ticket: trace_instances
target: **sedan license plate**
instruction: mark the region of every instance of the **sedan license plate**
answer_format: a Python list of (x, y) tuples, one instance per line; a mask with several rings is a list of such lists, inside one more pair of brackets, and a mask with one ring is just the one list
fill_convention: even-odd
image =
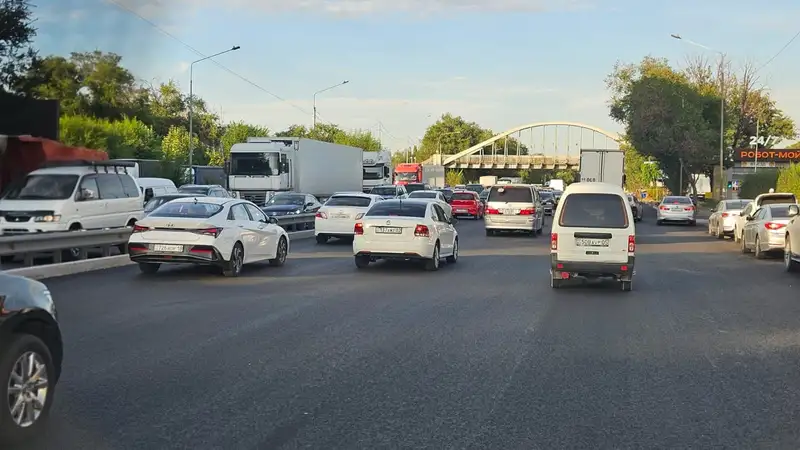
[(593, 239), (577, 238), (576, 241), (576, 246), (583, 247), (609, 247), (609, 239)]
[(519, 210), (509, 209), (501, 209), (500, 211), (504, 214), (518, 214), (519, 212)]
[(153, 246), (153, 250), (159, 252), (182, 252), (183, 250), (183, 246), (181, 245), (170, 245), (156, 244)]
[(465, 209), (456, 209), (455, 212), (460, 213), (465, 213), (468, 211)]
[(337, 214), (330, 216), (334, 219), (349, 219), (350, 217), (349, 215), (345, 214)]
[(402, 233), (402, 229), (398, 227), (377, 227), (375, 231), (379, 234), (400, 234)]
[(673, 206), (672, 211), (680, 211), (684, 208), (678, 207), (674, 207)]

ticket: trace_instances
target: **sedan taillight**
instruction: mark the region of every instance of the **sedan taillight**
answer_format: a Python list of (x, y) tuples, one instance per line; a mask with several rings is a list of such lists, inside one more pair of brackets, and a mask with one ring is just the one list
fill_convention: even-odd
[(194, 233), (206, 236), (211, 236), (215, 238), (219, 236), (223, 230), (222, 228), (216, 227), (212, 227), (214, 228), (210, 228), (194, 230)]

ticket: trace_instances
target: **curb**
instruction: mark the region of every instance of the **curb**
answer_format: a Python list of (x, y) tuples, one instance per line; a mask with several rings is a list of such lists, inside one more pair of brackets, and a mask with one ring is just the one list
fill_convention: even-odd
[[(8, 270), (3, 272), (12, 275), (16, 275), (38, 280), (49, 278), (59, 277), (84, 273), (100, 270), (122, 267), (135, 264), (130, 260), (128, 255), (116, 255), (114, 256), (88, 259), (79, 261), (20, 268)], [(290, 241), (314, 238), (314, 230), (303, 230), (305, 231), (289, 232)]]

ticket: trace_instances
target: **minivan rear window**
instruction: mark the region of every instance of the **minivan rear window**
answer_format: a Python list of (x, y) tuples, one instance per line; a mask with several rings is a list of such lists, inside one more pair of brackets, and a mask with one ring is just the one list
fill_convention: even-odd
[(371, 198), (367, 197), (357, 196), (332, 196), (325, 204), (325, 206), (332, 206), (355, 207), (368, 207), (371, 202)]
[(577, 193), (566, 196), (559, 220), (559, 225), (565, 227), (588, 228), (608, 228), (623, 229), (628, 227), (628, 221), (626, 205), (622, 197), (614, 194), (590, 193)]
[(427, 205), (423, 204), (407, 202), (385, 202), (376, 203), (366, 214), (367, 217), (374, 216), (392, 216), (409, 217), (422, 218), (426, 216)]
[(526, 187), (502, 186), (495, 186), (489, 191), (488, 202), (502, 202), (525, 203), (533, 203), (532, 193), (530, 188)]
[(794, 195), (773, 195), (775, 194), (765, 197), (760, 200), (760, 205), (762, 206), (766, 205), (779, 204), (792, 204), (796, 203), (796, 199)]

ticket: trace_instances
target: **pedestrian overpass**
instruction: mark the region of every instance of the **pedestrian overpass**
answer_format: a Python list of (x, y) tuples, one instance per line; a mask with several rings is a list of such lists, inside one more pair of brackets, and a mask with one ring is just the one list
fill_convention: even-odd
[[(453, 155), (434, 155), (422, 163), (443, 165), (450, 169), (514, 169), (553, 169), (557, 170), (570, 169), (578, 170), (580, 166), (580, 150), (585, 149), (595, 149), (618, 150), (621, 139), (619, 134), (606, 131), (600, 128), (576, 122), (539, 122), (522, 125), (505, 131)], [(457, 139), (457, 134), (451, 137)]]

